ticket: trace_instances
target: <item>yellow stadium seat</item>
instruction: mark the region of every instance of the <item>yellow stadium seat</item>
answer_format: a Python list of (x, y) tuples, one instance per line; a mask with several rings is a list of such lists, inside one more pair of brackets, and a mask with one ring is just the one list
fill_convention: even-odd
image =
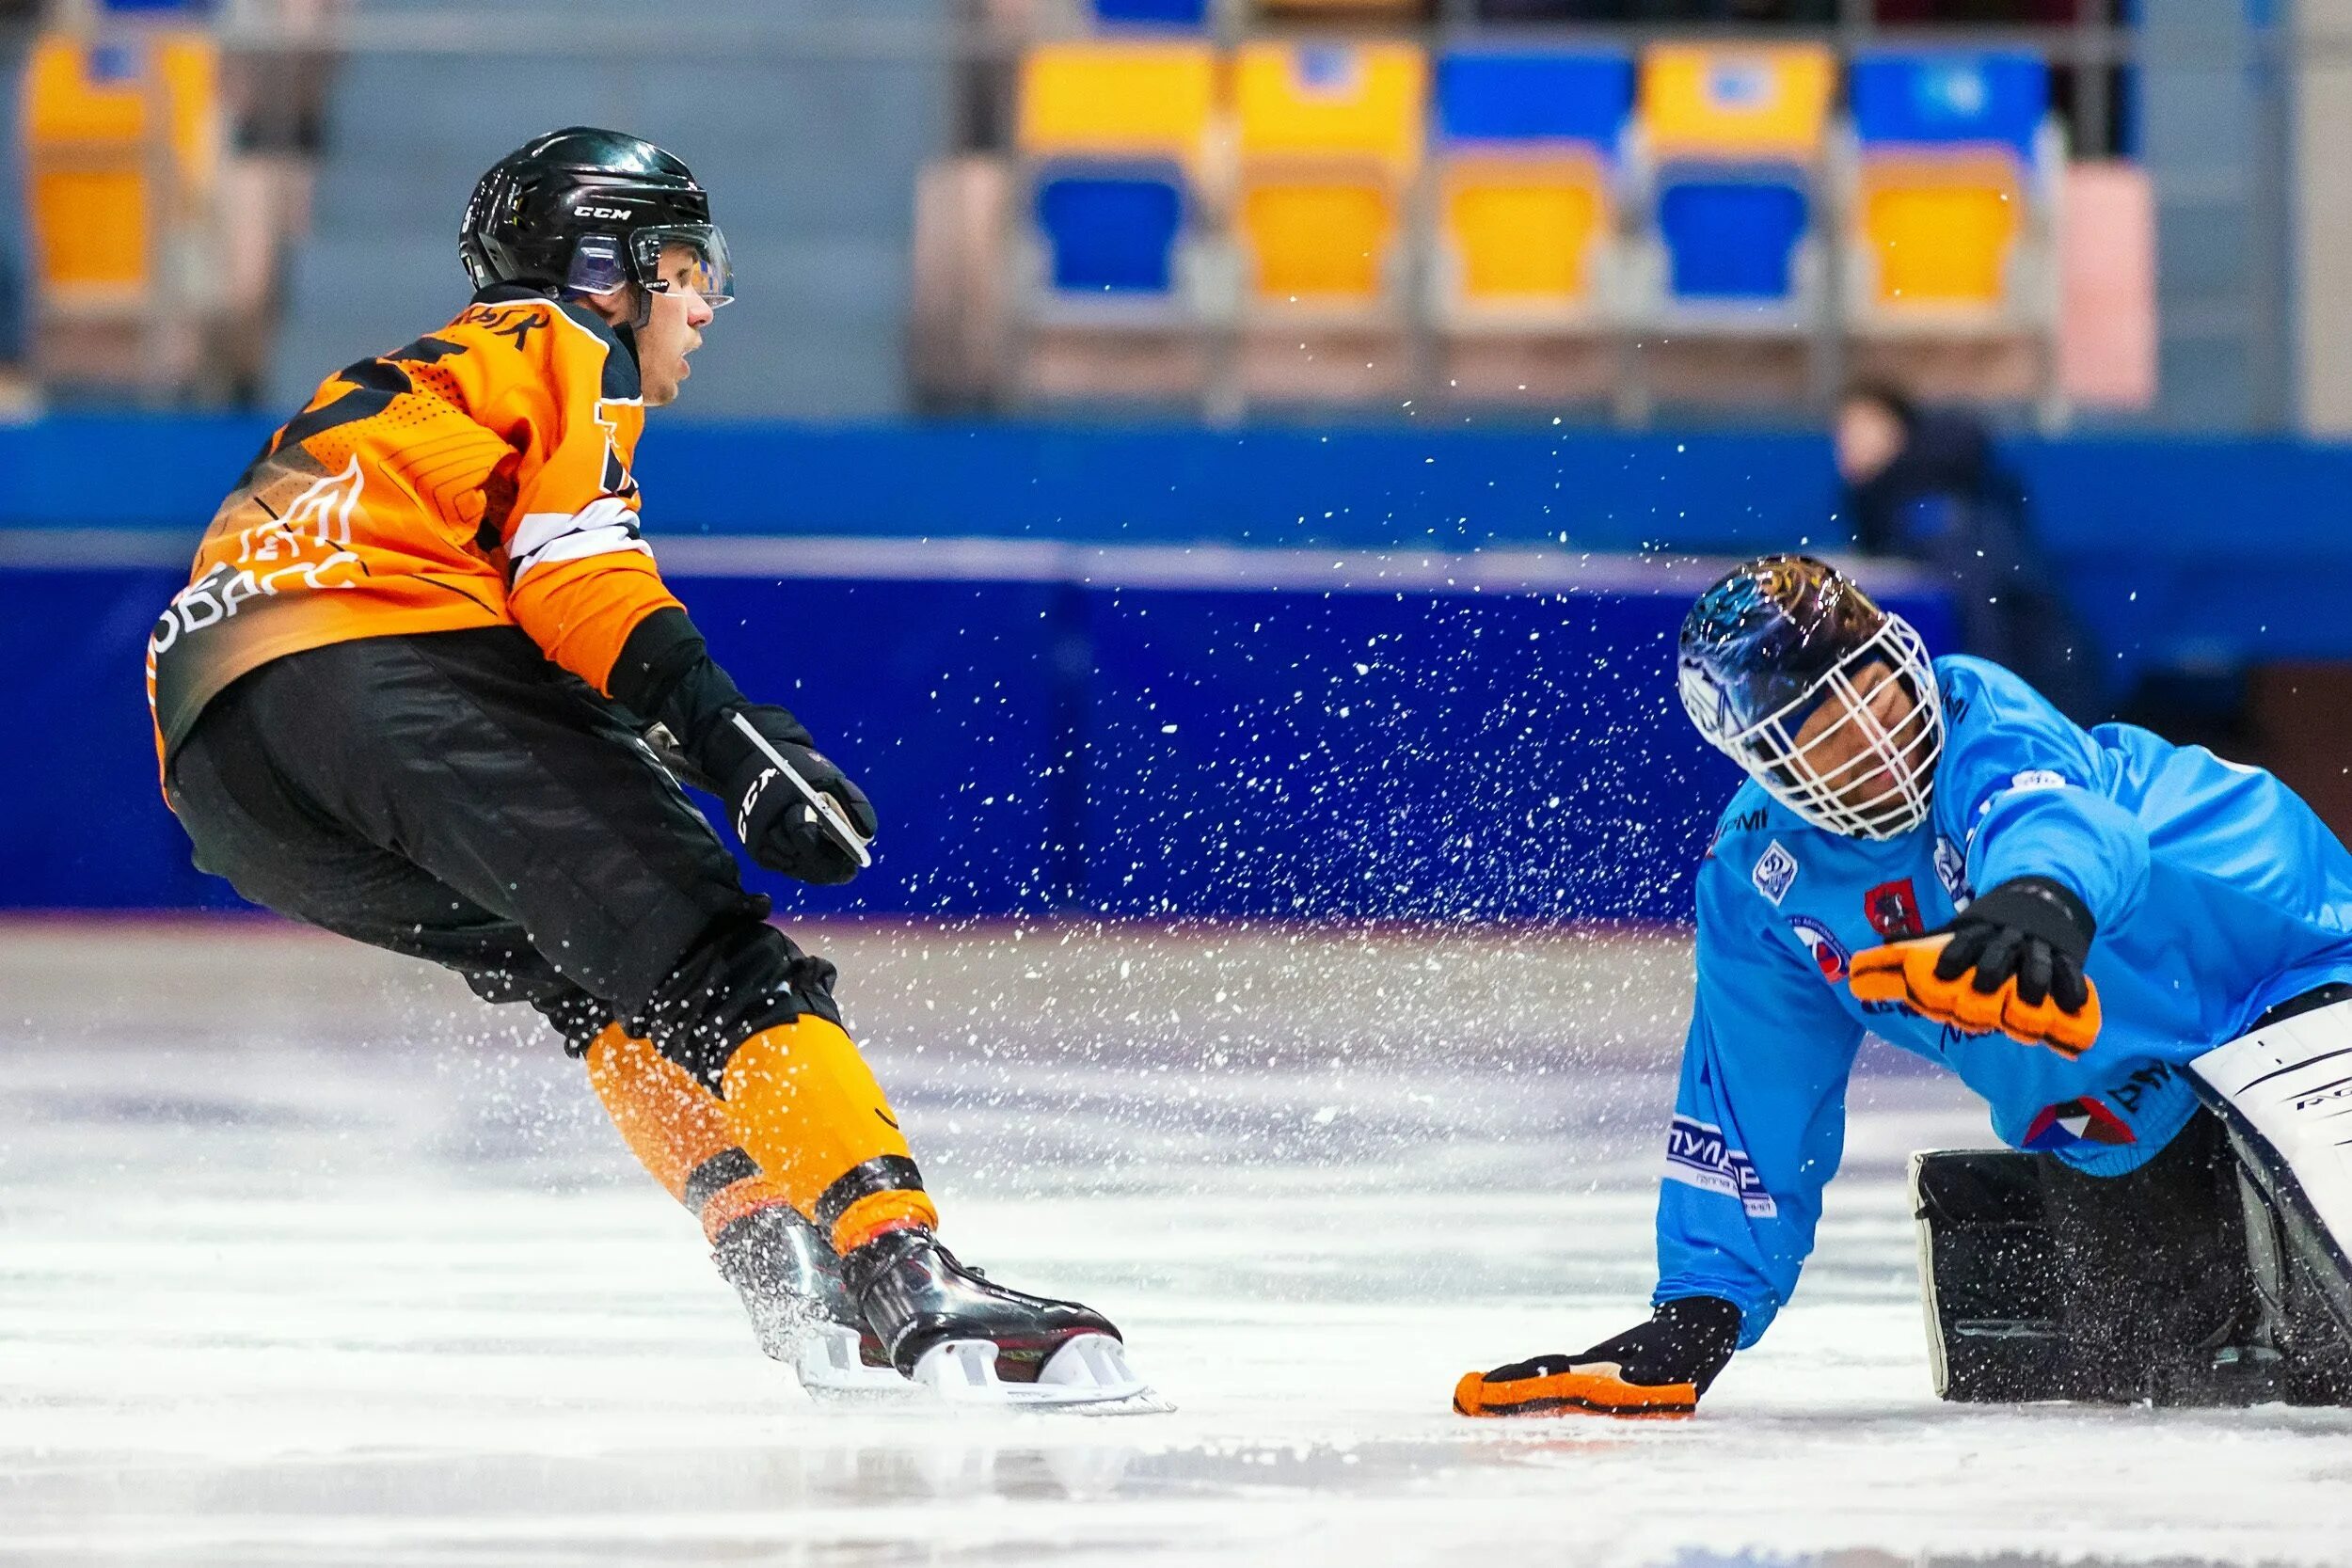
[(1239, 153), (1245, 165), (1289, 157), (1344, 158), (1375, 165), (1394, 181), (1408, 179), (1421, 158), (1427, 86), (1425, 58), (1419, 47), (1395, 43), (1256, 43), (1245, 45), (1236, 55), (1233, 83)]
[[(210, 185), (217, 163), (217, 54), (210, 40), (200, 35), (151, 33), (131, 46), (96, 46), (62, 34), (40, 40), (27, 65), (22, 112), (36, 277), (48, 290), (134, 295), (151, 281), (153, 235)], [(154, 188), (159, 173), (173, 183), (167, 190)]]
[(1605, 172), (1590, 158), (1454, 157), (1446, 167), (1441, 191), (1441, 230), (1457, 261), (1457, 297), (1473, 306), (1557, 309), (1586, 303), (1595, 289), (1594, 251), (1612, 228), (1612, 208)]
[(1905, 159), (1864, 166), (1857, 216), (1860, 242), (1873, 273), (1866, 295), (1874, 307), (1893, 310), (2001, 306), (2008, 293), (2010, 261), (2024, 226), (2024, 192), (2012, 165), (1995, 158), (1959, 162)]
[(1190, 164), (1204, 149), (1216, 100), (1216, 63), (1209, 44), (1180, 40), (1146, 42), (1062, 42), (1034, 48), (1022, 62), (1017, 145), (1028, 156), (1169, 157)]
[(1239, 224), (1251, 264), (1251, 293), (1263, 302), (1370, 303), (1384, 292), (1387, 258), (1395, 239), (1397, 205), (1393, 192), (1375, 182), (1305, 179), (1251, 183), (1242, 195)]
[(1810, 162), (1822, 152), (1836, 80), (1836, 62), (1830, 49), (1815, 45), (1732, 46), (1656, 45), (1643, 53), (1638, 117), (1655, 156), (1725, 160), (1765, 159)]

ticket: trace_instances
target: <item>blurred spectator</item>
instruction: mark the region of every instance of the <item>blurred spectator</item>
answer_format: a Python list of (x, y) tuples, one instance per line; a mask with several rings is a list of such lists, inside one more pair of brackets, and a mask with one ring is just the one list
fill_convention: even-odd
[(1836, 463), (1846, 487), (1845, 511), (1864, 553), (1916, 562), (1954, 593), (1963, 650), (2016, 671), (2078, 722), (2104, 718), (2095, 658), (2063, 598), (2055, 567), (2034, 541), (2023, 487), (1996, 460), (1987, 428), (1972, 415), (1956, 410), (1923, 410), (1890, 386), (1860, 384), (1840, 400), (1834, 430)]

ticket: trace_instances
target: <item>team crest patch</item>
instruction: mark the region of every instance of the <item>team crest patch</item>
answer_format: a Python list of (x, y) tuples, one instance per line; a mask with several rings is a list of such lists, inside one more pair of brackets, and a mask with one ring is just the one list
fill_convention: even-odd
[(1939, 835), (1935, 841), (1933, 852), (1933, 868), (1938, 880), (1957, 911), (1964, 910), (1973, 900), (1973, 895), (1967, 884), (1964, 853), (1949, 840)]
[(2106, 1146), (2125, 1146), (2137, 1142), (2130, 1126), (2096, 1097), (2088, 1096), (2047, 1107), (2037, 1114), (2027, 1128), (2021, 1147), (2031, 1151), (2053, 1152), (2087, 1143)]
[(1758, 892), (1776, 908), (1780, 905), (1799, 873), (1800, 867), (1795, 857), (1775, 839), (1771, 841), (1752, 869), (1752, 881)]
[(1710, 1193), (1738, 1199), (1749, 1217), (1776, 1218), (1777, 1206), (1745, 1151), (1731, 1148), (1721, 1128), (1677, 1114), (1670, 1125), (1665, 1178)]
[(1886, 942), (1903, 941), (1921, 935), (1924, 929), (1913, 880), (1906, 878), (1877, 884), (1864, 895), (1865, 914), (1872, 928)]
[(1850, 973), (1851, 953), (1823, 924), (1809, 916), (1788, 916), (1788, 925), (1827, 983), (1837, 984), (1847, 980)]

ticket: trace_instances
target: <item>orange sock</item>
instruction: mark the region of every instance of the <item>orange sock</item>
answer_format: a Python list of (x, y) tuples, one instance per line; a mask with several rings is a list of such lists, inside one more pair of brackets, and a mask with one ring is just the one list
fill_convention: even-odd
[(765, 1173), (734, 1137), (725, 1107), (684, 1069), (661, 1055), (649, 1041), (626, 1036), (617, 1025), (607, 1025), (585, 1053), (590, 1082), (631, 1151), (664, 1188), (698, 1216), (710, 1241), (746, 1212), (790, 1203), (782, 1184)]
[(723, 1072), (723, 1094), (734, 1138), (843, 1255), (887, 1231), (910, 1227), (933, 1227), (938, 1221), (895, 1116), (855, 1045), (836, 1023), (807, 1014), (755, 1035), (736, 1050)]

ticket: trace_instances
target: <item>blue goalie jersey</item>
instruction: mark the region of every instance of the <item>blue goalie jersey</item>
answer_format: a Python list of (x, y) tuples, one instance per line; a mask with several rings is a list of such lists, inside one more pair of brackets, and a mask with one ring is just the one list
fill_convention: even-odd
[[(1697, 879), (1697, 979), (1658, 1214), (1660, 1300), (1705, 1294), (1733, 1300), (1743, 1311), (1742, 1345), (1754, 1342), (1788, 1297), (1813, 1243), (1822, 1191), (1841, 1161), (1847, 1081), (1865, 1033), (1952, 1069), (1990, 1105), (1994, 1132), (2012, 1148), (2043, 1151), (2094, 1175), (2119, 1175), (2146, 1162), (2184, 1127), (2197, 1106), (2182, 1065), (2242, 1033), (2269, 1006), (2328, 981), (2352, 980), (2352, 857), (2302, 800), (2272, 776), (2122, 724), (2082, 731), (2009, 671), (1957, 656), (1934, 661), (1947, 725), (1929, 820), (1902, 837), (1876, 843), (1812, 828), (1750, 781), (1724, 812)], [(1930, 1021), (1897, 1004), (1861, 1004), (1846, 985), (1852, 953), (1943, 925), (1979, 891), (2026, 874), (2052, 878), (2079, 895), (2098, 924), (2086, 971), (2099, 990), (2105, 1022), (2094, 1047), (2075, 1060), (1994, 1034), (1971, 1034)]]

